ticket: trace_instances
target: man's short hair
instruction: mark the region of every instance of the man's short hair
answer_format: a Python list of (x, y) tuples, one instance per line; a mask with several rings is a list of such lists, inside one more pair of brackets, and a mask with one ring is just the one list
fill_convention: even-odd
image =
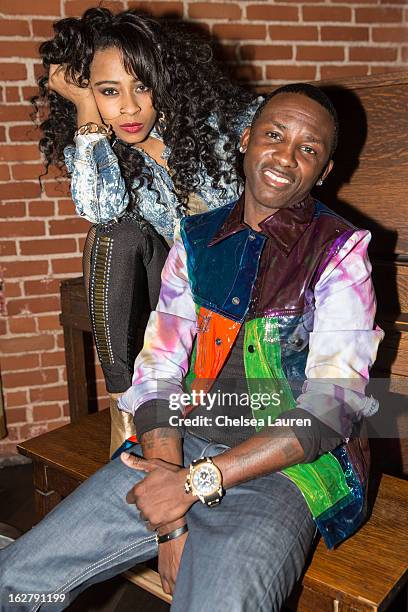
[(329, 98), (320, 88), (308, 83), (294, 83), (282, 86), (276, 89), (267, 95), (255, 113), (252, 122), (252, 126), (257, 121), (267, 103), (274, 97), (279, 94), (292, 93), (303, 95), (315, 101), (328, 111), (332, 118), (334, 123), (334, 131), (330, 155), (330, 159), (337, 148), (338, 141), (339, 125), (338, 114), (333, 104)]

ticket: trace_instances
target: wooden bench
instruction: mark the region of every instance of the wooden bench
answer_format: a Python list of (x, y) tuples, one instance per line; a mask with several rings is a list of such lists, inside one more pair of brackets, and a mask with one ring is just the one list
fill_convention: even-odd
[[(289, 605), (300, 612), (321, 611), (343, 612), (348, 611), (371, 612), (385, 610), (408, 580), (408, 482), (383, 474), (371, 518), (363, 528), (335, 551), (328, 551), (322, 541), (318, 543), (316, 551), (298, 589)], [(83, 417), (77, 422), (20, 444), (19, 451), (32, 459), (34, 464), (34, 479), (38, 521), (61, 500), (108, 461), (109, 435), (109, 410)], [(158, 574), (149, 568), (139, 566), (125, 574), (131, 581), (167, 601), (172, 599), (162, 591)]]
[[(388, 377), (395, 388), (393, 407), (389, 406), (389, 420), (394, 424), (395, 438), (372, 441), (377, 472), (382, 473), (371, 518), (360, 531), (336, 550), (329, 552), (320, 541), (288, 607), (299, 612), (340, 612), (386, 610), (402, 590), (408, 579), (408, 542), (407, 538), (408, 482), (394, 476), (408, 476), (408, 458), (407, 411), (403, 404), (404, 383), (408, 383), (408, 151), (406, 145), (408, 126), (406, 103), (408, 96), (408, 73), (348, 79), (326, 85), (340, 112), (341, 134), (336, 167), (331, 178), (318, 195), (324, 202), (360, 226), (370, 229), (373, 235), (371, 254), (379, 307), (379, 320), (386, 333), (376, 364), (376, 376)], [(109, 418), (107, 411), (88, 415), (95, 407), (92, 385), (90, 350), (90, 328), (86, 312), (86, 301), (80, 279), (63, 282), (61, 320), (64, 330), (72, 424), (21, 444), (18, 450), (33, 459), (38, 520), (108, 460)], [(151, 569), (140, 567), (125, 574), (128, 579), (168, 601), (160, 586), (159, 576)], [(397, 603), (396, 612), (404, 612), (403, 604)]]

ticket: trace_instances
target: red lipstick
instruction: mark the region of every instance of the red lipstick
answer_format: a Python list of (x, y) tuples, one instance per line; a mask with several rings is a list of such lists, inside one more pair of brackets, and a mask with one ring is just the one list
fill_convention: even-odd
[(139, 123), (126, 123), (120, 125), (120, 128), (129, 133), (136, 133), (140, 131), (144, 126), (143, 124)]

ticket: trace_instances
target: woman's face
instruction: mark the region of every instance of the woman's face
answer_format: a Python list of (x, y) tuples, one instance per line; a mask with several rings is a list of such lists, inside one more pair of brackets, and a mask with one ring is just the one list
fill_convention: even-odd
[(142, 143), (148, 136), (156, 120), (157, 113), (153, 106), (151, 91), (140, 81), (132, 75), (128, 74), (124, 67), (121, 53), (116, 47), (96, 51), (90, 69), (90, 84), (100, 113), (104, 123), (112, 125), (117, 137), (130, 144)]

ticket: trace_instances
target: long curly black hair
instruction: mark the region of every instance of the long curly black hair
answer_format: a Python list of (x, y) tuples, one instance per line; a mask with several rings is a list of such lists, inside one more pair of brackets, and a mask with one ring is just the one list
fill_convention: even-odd
[[(234, 173), (227, 170), (237, 167), (238, 162), (236, 146), (237, 119), (254, 97), (251, 93), (233, 84), (214, 61), (211, 46), (187, 30), (185, 24), (156, 20), (131, 10), (114, 15), (106, 8), (87, 9), (82, 18), (65, 18), (54, 24), (55, 37), (39, 46), (45, 73), (39, 80), (39, 95), (32, 99), (37, 112), (46, 107), (47, 117), (40, 125), (43, 133), (39, 146), (45, 158), (47, 170), (51, 163), (63, 170), (64, 164), (63, 150), (65, 146), (72, 143), (76, 127), (76, 109), (74, 104), (47, 88), (47, 84), (50, 64), (66, 64), (68, 77), (77, 85), (86, 87), (90, 76), (90, 67), (95, 51), (111, 47), (117, 47), (122, 53), (125, 69), (140, 79), (152, 92), (153, 104), (156, 110), (164, 113), (166, 121), (162, 136), (170, 151), (168, 163), (181, 213), (186, 210), (189, 194), (195, 191), (199, 183), (198, 170), (203, 165), (215, 188), (223, 180), (229, 184)], [(152, 175), (139, 151), (117, 139), (114, 147), (130, 198), (130, 209), (138, 214), (138, 188), (145, 183), (152, 190)], [(222, 165), (217, 146), (221, 132), (227, 136), (223, 156), (227, 163)], [(216, 124), (208, 121), (215, 113), (217, 117)]]

